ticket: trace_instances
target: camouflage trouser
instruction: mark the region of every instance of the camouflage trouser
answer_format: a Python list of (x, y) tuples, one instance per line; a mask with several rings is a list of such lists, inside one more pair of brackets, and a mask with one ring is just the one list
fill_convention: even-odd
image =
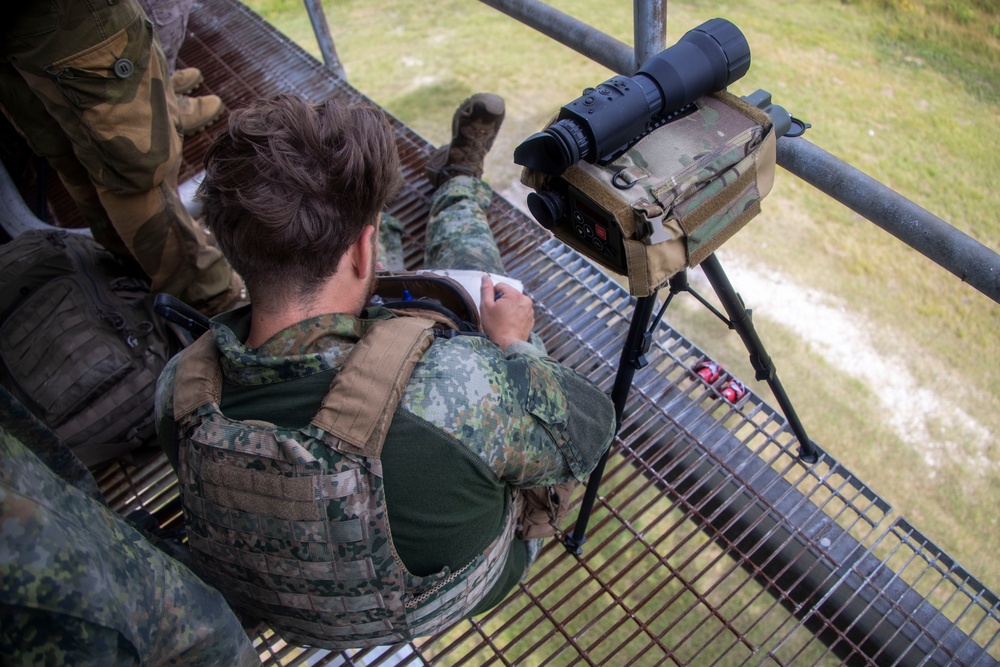
[(186, 35), (186, 28), (190, 11), (194, 0), (139, 0), (141, 5), (153, 25), (163, 50), (168, 68), (168, 72), (172, 73), (175, 69), (178, 53)]
[(105, 666), (150, 664), (219, 665), (260, 665), (259, 659), (241, 625), (218, 591), (208, 586), (184, 566), (163, 554), (109, 509), (68, 484), (49, 469), (17, 439), (0, 426), (0, 579), (5, 583), (0, 593), (0, 652), (3, 664), (20, 665), (52, 664)]
[[(468, 269), (503, 274), (504, 269), (498, 248), (487, 220), (487, 214), (493, 195), (491, 187), (480, 180), (466, 175), (446, 180), (431, 198), (429, 219), (426, 230), (424, 268)], [(401, 238), (402, 227), (398, 220), (384, 213), (379, 237), (379, 257), (388, 270), (400, 270), (404, 268)]]
[[(483, 271), (504, 276), (505, 271), (497, 244), (487, 220), (487, 213), (494, 193), (488, 184), (470, 176), (458, 176), (445, 181), (431, 197), (429, 217), (426, 230), (424, 262), (422, 268), (457, 269)], [(386, 269), (392, 271), (405, 271), (402, 243), (403, 227), (399, 220), (388, 214), (383, 214), (379, 235), (379, 259)], [(533, 331), (528, 341), (544, 352), (546, 348), (541, 338)]]
[(37, 154), (46, 157), (59, 174), (97, 240), (118, 255), (134, 258), (151, 279), (153, 292), (167, 292), (210, 314), (229, 303), (243, 287), (218, 249), (206, 245), (204, 234), (187, 213), (176, 191), (182, 144), (176, 99), (170, 86), (164, 56), (136, 0), (92, 4), (65, 0), (49, 2), (23, 4), (12, 24), (6, 27), (0, 47), (0, 106)]

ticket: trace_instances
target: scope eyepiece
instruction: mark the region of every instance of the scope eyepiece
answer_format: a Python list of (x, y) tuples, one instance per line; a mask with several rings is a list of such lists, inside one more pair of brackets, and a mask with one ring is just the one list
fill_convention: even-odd
[(595, 89), (587, 89), (581, 97), (562, 107), (557, 121), (541, 132), (534, 134), (514, 150), (514, 162), (547, 175), (558, 176), (581, 159), (593, 162), (610, 158), (647, 130), (659, 118), (679, 111), (700, 97), (724, 88), (746, 74), (750, 65), (749, 44), (740, 30), (727, 20), (716, 17), (689, 31), (677, 43), (647, 60), (633, 78), (618, 76), (608, 80)]
[(570, 121), (558, 121), (542, 132), (534, 134), (514, 149), (514, 163), (526, 166), (546, 174), (561, 174), (566, 167), (588, 157), (588, 153), (580, 153), (589, 149), (590, 142), (579, 125)]

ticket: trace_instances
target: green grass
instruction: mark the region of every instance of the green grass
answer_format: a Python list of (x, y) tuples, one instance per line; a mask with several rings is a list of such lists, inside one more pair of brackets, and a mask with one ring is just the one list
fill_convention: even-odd
[[(722, 263), (775, 278), (769, 285), (793, 285), (865, 333), (864, 343), (889, 363), (881, 380), (860, 380), (851, 349), (829, 352), (774, 314), (782, 310), (768, 291), (735, 284), (753, 310), (758, 330), (810, 435), (993, 590), (1000, 590), (1000, 529), (996, 509), (1000, 504), (1000, 390), (1000, 306), (857, 215), (779, 169), (775, 188), (764, 202), (764, 212), (718, 252)], [(740, 26), (751, 44), (754, 62), (747, 76), (731, 87), (739, 95), (764, 87), (777, 103), (813, 125), (806, 138), (916, 202), (995, 251), (1000, 249), (1000, 10), (994, 0), (819, 0), (809, 3), (780, 0), (695, 0), (669, 3), (667, 44), (710, 17), (723, 16)], [(507, 120), (487, 163), (487, 180), (514, 201), (519, 170), (511, 161), (512, 149), (585, 88), (607, 79), (612, 72), (474, 0), (353, 2), (339, 0), (324, 3), (339, 54), (352, 84), (435, 145), (449, 140), (451, 111), (467, 95), (484, 89), (499, 93), (507, 99)], [(744, 379), (754, 376), (738, 338), (703, 309), (682, 297), (667, 315), (673, 325)], [(632, 4), (576, 0), (554, 0), (550, 4), (630, 44), (632, 40)], [(300, 0), (250, 0), (249, 5), (308, 50), (319, 55)], [(915, 425), (928, 410), (941, 408), (945, 414), (907, 432), (906, 420), (895, 426), (880, 401), (902, 376), (914, 378), (913, 396), (902, 401)], [(763, 397), (771, 396), (766, 386), (753, 386)]]

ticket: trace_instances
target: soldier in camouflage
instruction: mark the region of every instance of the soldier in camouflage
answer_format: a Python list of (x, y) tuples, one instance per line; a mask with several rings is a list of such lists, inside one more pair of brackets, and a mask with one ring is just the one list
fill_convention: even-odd
[(37, 155), (45, 157), (58, 174), (99, 242), (120, 257), (134, 260), (151, 279), (153, 292), (167, 292), (210, 314), (219, 313), (239, 297), (243, 285), (220, 252), (206, 243), (205, 236), (186, 211), (177, 193), (182, 141), (176, 96), (171, 89), (165, 58), (148, 19), (135, 0), (94, 3), (56, 0), (42, 3), (9, 3), (0, 11), (2, 39), (0, 43), (0, 106)]
[[(484, 275), (480, 297), (483, 335), (435, 336), (411, 353), (407, 336), (385, 345), (385, 326), (410, 319), (371, 304), (377, 259), (400, 266), (399, 223), (380, 213), (399, 187), (401, 173), (391, 128), (378, 109), (329, 101), (313, 106), (293, 96), (280, 96), (231, 115), (229, 128), (210, 148), (200, 195), (209, 225), (227, 256), (246, 280), (254, 304), (213, 318), (210, 332), (168, 364), (157, 387), (157, 416), (160, 441), (179, 473), (196, 571), (218, 588), (239, 612), (258, 616), (291, 643), (337, 648), (393, 643), (428, 634), (497, 605), (520, 581), (531, 559), (527, 542), (515, 536), (522, 490), (586, 478), (609, 445), (615, 428), (612, 401), (597, 387), (529, 342), (534, 318), (531, 298)], [(452, 141), (431, 157), (429, 175), (439, 186), (432, 198), (425, 245), (427, 266), (504, 272), (486, 217), (493, 193), (481, 179), (483, 161), (504, 116), (503, 99), (480, 93), (456, 110)], [(399, 380), (398, 391), (382, 402), (384, 369)], [(410, 359), (406, 373), (393, 371), (396, 357)]]
[(3, 665), (72, 665), (76, 666), (159, 665), (255, 665), (261, 663), (242, 627), (217, 590), (208, 587), (189, 570), (160, 551), (106, 506), (93, 478), (55, 434), (40, 423), (8, 393), (0, 387), (0, 506), (0, 654)]

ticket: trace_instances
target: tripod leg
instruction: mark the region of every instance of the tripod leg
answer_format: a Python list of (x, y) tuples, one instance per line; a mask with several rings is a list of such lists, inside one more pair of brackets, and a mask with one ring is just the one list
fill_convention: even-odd
[(720, 300), (729, 318), (731, 328), (736, 330), (750, 354), (750, 361), (756, 373), (756, 380), (766, 380), (800, 444), (799, 457), (806, 463), (815, 463), (818, 459), (817, 451), (802, 424), (778, 377), (769, 357), (753, 325), (750, 311), (745, 306), (740, 296), (734, 289), (717, 258), (713, 252), (700, 265)]
[[(638, 298), (636, 303), (625, 344), (623, 348), (611, 396), (615, 408), (616, 420), (616, 434), (621, 427), (624, 411), (635, 372), (647, 364), (644, 355), (649, 349), (651, 334), (647, 328), (651, 319), (656, 297), (655, 291), (652, 295)], [(568, 552), (578, 555), (582, 553), (582, 545), (586, 539), (585, 534), (609, 453), (605, 452), (589, 477), (573, 532), (565, 537), (565, 545)]]

